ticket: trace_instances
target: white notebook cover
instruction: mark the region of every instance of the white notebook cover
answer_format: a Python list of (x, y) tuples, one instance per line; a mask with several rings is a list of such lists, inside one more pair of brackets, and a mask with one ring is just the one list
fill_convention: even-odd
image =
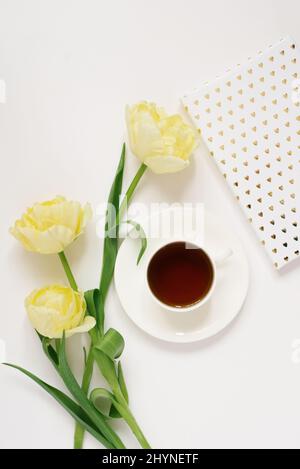
[(195, 90), (182, 98), (183, 104), (206, 143), (212, 156), (252, 225), (275, 266), (278, 270), (300, 256), (300, 84), (300, 54), (292, 38), (285, 38), (242, 65), (239, 65), (208, 83), (204, 83)]

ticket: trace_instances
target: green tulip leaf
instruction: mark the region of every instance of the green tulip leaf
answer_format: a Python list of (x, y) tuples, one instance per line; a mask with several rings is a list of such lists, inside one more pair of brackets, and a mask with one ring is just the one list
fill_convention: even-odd
[(83, 346), (83, 356), (84, 364), (85, 368), (87, 364), (87, 353), (86, 348), (87, 347)]
[(87, 309), (88, 313), (96, 319), (97, 323), (98, 330), (100, 331), (100, 334), (102, 334), (104, 329), (104, 310), (103, 297), (99, 289), (95, 289), (87, 291), (86, 291), (84, 295), (87, 306)]
[(100, 350), (94, 347), (93, 350), (93, 354), (98, 367), (106, 381), (108, 382), (114, 392), (118, 392), (120, 388), (114, 360), (113, 360)]
[(35, 382), (41, 387), (61, 405), (81, 426), (91, 434), (104, 446), (109, 449), (114, 449), (115, 447), (111, 442), (106, 439), (78, 404), (65, 394), (58, 389), (48, 384), (40, 379), (36, 376), (25, 369), (15, 365), (7, 363), (4, 364), (15, 369), (21, 372), (27, 376)]
[(120, 388), (125, 399), (128, 404), (129, 402), (129, 398), (124, 376), (120, 360), (118, 363), (118, 379)]
[(85, 299), (87, 307), (88, 314), (96, 319), (97, 318), (97, 314), (96, 305), (95, 306), (97, 296), (101, 293), (100, 292), (98, 289), (91, 289), (93, 290), (86, 291), (84, 294)]
[(100, 283), (100, 290), (104, 303), (106, 298), (113, 275), (118, 248), (118, 227), (117, 218), (119, 210), (119, 206), (122, 189), (126, 148), (124, 143), (119, 163), (113, 183), (110, 192), (108, 200), (108, 207), (106, 215), (105, 234), (102, 268)]
[(134, 228), (134, 230), (137, 234), (141, 241), (141, 246), (137, 260), (137, 264), (138, 266), (147, 248), (147, 238), (144, 230), (140, 224), (136, 222), (131, 220), (127, 220), (125, 223), (132, 225)]
[(58, 356), (56, 350), (52, 347), (51, 342), (51, 340), (45, 337), (39, 336), (41, 337), (41, 339), (43, 350), (46, 355), (56, 369), (57, 369), (58, 365)]
[(125, 343), (123, 338), (121, 334), (116, 330), (111, 328), (105, 334), (99, 341), (95, 347), (96, 349), (101, 351), (105, 354), (112, 360), (116, 359), (120, 357), (124, 349)]
[(116, 401), (112, 393), (103, 388), (96, 388), (91, 392), (90, 397), (91, 401), (95, 407), (103, 416), (113, 418), (122, 418), (115, 406)]

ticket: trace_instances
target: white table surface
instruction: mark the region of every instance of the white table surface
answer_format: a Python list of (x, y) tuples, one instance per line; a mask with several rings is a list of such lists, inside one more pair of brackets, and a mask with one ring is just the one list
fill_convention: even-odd
[[(8, 234), (8, 227), (27, 205), (57, 194), (92, 203), (95, 208), (106, 199), (125, 134), (124, 105), (143, 99), (155, 100), (172, 112), (180, 110), (179, 97), (186, 91), (289, 33), (300, 43), (299, 21), (300, 5), (299, 0), (140, 0), (78, 1), (0, 0), (0, 77), (7, 83), (7, 103), (0, 104), (1, 272), (1, 298), (0, 337), (6, 344), (6, 359), (24, 366), (56, 386), (60, 386), (59, 380), (44, 356), (24, 312), (23, 297), (36, 286), (65, 280), (57, 258), (26, 253)], [(281, 275), (275, 271), (204, 148), (200, 146), (189, 169), (177, 175), (158, 177), (148, 172), (134, 199), (141, 202), (202, 202), (234, 227), (245, 245), (250, 263), (251, 283), (247, 301), (240, 316), (222, 335), (205, 343), (189, 345), (170, 345), (150, 338), (135, 327), (122, 311), (115, 293), (111, 292), (107, 307), (107, 324), (117, 327), (127, 339), (123, 363), (134, 413), (155, 448), (214, 448), (299, 447), (300, 395), (300, 365), (292, 361), (292, 342), (300, 337), (300, 265), (295, 264)], [(25, 377), (13, 370), (0, 367), (0, 444), (1, 448), (69, 448), (72, 444), (73, 422), (52, 399)], [(82, 238), (67, 251), (79, 282), (83, 290), (97, 285), (101, 248), (93, 222)], [(137, 167), (137, 161), (129, 155), (125, 181), (129, 182)], [(128, 446), (135, 447), (136, 443), (123, 425), (117, 426)], [(68, 343), (71, 350), (82, 346), (77, 336)], [(86, 447), (98, 447), (93, 439), (87, 436)]]

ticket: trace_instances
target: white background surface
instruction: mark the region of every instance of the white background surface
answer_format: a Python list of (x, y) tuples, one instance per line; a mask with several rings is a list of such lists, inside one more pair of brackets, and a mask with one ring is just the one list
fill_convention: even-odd
[[(25, 366), (54, 385), (61, 384), (45, 358), (24, 313), (23, 299), (30, 290), (46, 283), (65, 280), (57, 257), (44, 257), (26, 253), (7, 233), (8, 227), (27, 205), (59, 193), (78, 200), (91, 202), (94, 207), (105, 200), (116, 166), (124, 133), (124, 105), (142, 99), (151, 99), (163, 105), (171, 112), (179, 110), (179, 97), (186, 91), (289, 33), (300, 43), (299, 23), (300, 3), (296, 0), (188, 0), (32, 1), (0, 0), (0, 76), (7, 84), (7, 104), (0, 104), (1, 210), (1, 299), (0, 338), (6, 341), (7, 360)], [(300, 264), (296, 264), (283, 274), (276, 273), (203, 147), (196, 152), (190, 169), (177, 175), (158, 177), (148, 173), (138, 191), (135, 200), (148, 203), (156, 201), (201, 201), (235, 227), (247, 249), (251, 272), (251, 285), (248, 298), (241, 315), (225, 333), (208, 343), (183, 346), (166, 344), (152, 339), (138, 330), (124, 314), (113, 291), (109, 299), (107, 323), (118, 328), (126, 338), (124, 364), (133, 410), (151, 443), (156, 448), (198, 448), (299, 447), (300, 391), (300, 364), (294, 364), (291, 359), (293, 341), (300, 337)], [(73, 422), (40, 388), (16, 372), (0, 367), (0, 447), (5, 448), (66, 448), (72, 445)], [(85, 236), (69, 249), (68, 253), (79, 283), (83, 289), (97, 285), (101, 250), (95, 229), (95, 224), (91, 224)], [(129, 155), (126, 176), (127, 183), (137, 169), (137, 161)], [(123, 425), (120, 430), (129, 447), (136, 444)], [(80, 339), (74, 338), (69, 344), (71, 349), (81, 348)], [(92, 438), (87, 438), (86, 447), (97, 447)]]

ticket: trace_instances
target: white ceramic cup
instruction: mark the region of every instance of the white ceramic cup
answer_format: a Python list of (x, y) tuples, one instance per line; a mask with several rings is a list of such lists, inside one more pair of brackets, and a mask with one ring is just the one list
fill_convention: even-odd
[[(169, 311), (178, 313), (181, 312), (191, 312), (197, 310), (206, 304), (211, 298), (214, 292), (216, 286), (217, 278), (217, 267), (221, 265), (232, 256), (233, 252), (230, 248), (225, 249), (221, 251), (215, 255), (211, 254), (200, 244), (194, 241), (185, 240), (181, 239), (177, 239), (163, 244), (157, 249), (153, 253), (149, 258), (147, 267), (146, 272), (146, 282), (148, 291), (152, 298), (157, 303), (163, 308)], [(148, 269), (151, 262), (154, 257), (159, 251), (165, 247), (173, 244), (178, 242), (183, 242), (187, 244), (187, 249), (201, 249), (204, 253), (210, 262), (213, 272), (213, 279), (209, 290), (205, 296), (200, 300), (194, 304), (186, 307), (177, 307), (171, 306), (161, 301), (153, 292), (149, 284), (148, 277)]]

